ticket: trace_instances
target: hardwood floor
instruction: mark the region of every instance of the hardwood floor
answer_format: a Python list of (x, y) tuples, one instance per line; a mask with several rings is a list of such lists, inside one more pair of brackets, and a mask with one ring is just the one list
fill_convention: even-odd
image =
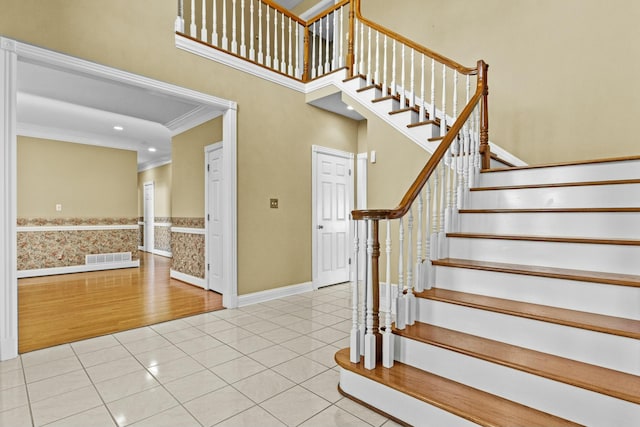
[(143, 326), (192, 315), (222, 309), (222, 295), (169, 278), (170, 259), (140, 251), (141, 263), (140, 268), (135, 268), (20, 279), (18, 285), (19, 311), (19, 352), (23, 353), (47, 347)]

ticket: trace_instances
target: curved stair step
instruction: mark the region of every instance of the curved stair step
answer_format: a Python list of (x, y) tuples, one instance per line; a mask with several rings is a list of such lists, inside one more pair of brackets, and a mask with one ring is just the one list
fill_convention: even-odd
[(349, 359), (349, 348), (337, 352), (335, 357), (336, 363), (342, 368), (379, 383), (463, 418), (483, 426), (575, 426), (579, 425), (560, 418), (482, 391), (430, 373), (411, 366), (396, 362), (392, 368), (385, 368), (379, 365), (371, 371), (364, 368), (364, 362), (352, 363)]
[(418, 322), (401, 330), (394, 328), (393, 332), (397, 335), (453, 351), (543, 377), (634, 403), (640, 404), (640, 377), (630, 374), (581, 362), (480, 337), (449, 329), (423, 323)]
[(630, 338), (640, 339), (640, 321), (579, 311), (522, 302), (455, 291), (435, 288), (414, 294), (416, 297), (479, 309), (546, 322)]

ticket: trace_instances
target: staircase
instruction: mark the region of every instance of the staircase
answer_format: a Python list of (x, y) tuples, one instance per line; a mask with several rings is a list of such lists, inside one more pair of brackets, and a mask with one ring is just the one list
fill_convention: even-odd
[(403, 329), (393, 328), (396, 361), (391, 368), (364, 369), (363, 363), (351, 363), (347, 349), (335, 355), (341, 369), (340, 391), (411, 425), (556, 425), (631, 426), (640, 423), (640, 157), (538, 167), (524, 167), (482, 171), (478, 185), (471, 189), (468, 207), (460, 211), (459, 231), (447, 233), (449, 257), (433, 261), (435, 287), (415, 294), (417, 306), (415, 323)]

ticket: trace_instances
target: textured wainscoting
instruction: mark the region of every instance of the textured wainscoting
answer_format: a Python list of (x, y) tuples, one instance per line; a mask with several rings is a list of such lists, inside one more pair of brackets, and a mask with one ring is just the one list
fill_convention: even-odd
[(170, 245), (172, 253), (172, 270), (195, 278), (204, 279), (205, 275), (205, 249), (204, 218), (186, 218), (174, 217), (171, 229), (171, 240)]
[(45, 218), (30, 219), (20, 218), (18, 222), (17, 236), (18, 256), (17, 262), (19, 270), (34, 270), (85, 265), (85, 255), (124, 252), (131, 252), (132, 261), (138, 260), (138, 233), (137, 218), (91, 218), (43, 219)]

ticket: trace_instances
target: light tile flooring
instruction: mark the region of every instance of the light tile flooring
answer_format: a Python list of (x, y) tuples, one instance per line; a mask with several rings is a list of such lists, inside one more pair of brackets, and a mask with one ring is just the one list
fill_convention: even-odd
[(348, 346), (348, 332), (351, 328), (348, 285), (337, 285), (316, 291), (232, 310), (222, 310), (24, 354), (18, 358), (0, 363), (0, 426), (74, 426), (83, 427), (120, 426), (152, 427), (229, 426), (397, 426), (384, 417), (341, 396), (337, 390), (339, 372), (333, 357), (337, 350)]

